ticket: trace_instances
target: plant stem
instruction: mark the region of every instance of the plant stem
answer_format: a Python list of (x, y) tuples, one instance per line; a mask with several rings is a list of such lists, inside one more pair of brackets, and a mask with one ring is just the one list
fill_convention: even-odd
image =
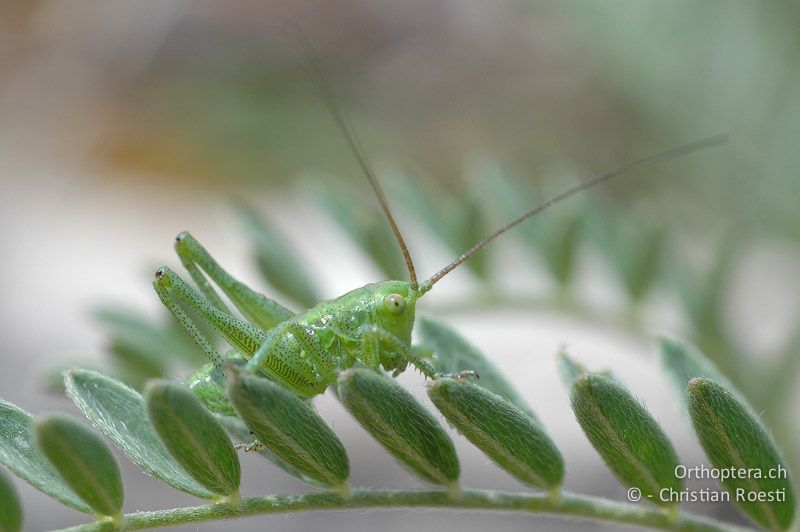
[[(564, 493), (557, 502), (547, 494), (515, 494), (481, 490), (463, 490), (459, 496), (453, 497), (442, 491), (412, 491), (356, 490), (347, 499), (331, 493), (270, 496), (243, 499), (238, 506), (220, 504), (128, 514), (124, 516), (125, 530), (134, 530), (256, 515), (306, 511), (378, 508), (423, 508), (472, 509), (559, 515), (650, 528), (693, 531), (709, 531), (736, 530), (734, 526), (702, 517), (681, 514), (676, 519), (664, 510), (620, 503), (593, 497)], [(73, 532), (108, 531), (115, 530), (114, 524), (107, 521), (100, 521), (63, 530)]]

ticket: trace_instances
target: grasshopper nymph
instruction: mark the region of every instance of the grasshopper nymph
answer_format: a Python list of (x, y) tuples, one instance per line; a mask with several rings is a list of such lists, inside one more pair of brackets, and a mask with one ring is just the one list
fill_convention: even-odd
[[(228, 274), (190, 234), (185, 232), (178, 235), (175, 246), (182, 263), (202, 292), (202, 296), (168, 268), (162, 267), (156, 273), (154, 287), (160, 298), (214, 364), (201, 370), (190, 380), (195, 390), (212, 410), (225, 411), (229, 409), (221, 387), (223, 359), (184, 309), (189, 309), (219, 332), (236, 351), (230, 361), (281, 383), (301, 397), (309, 398), (322, 393), (334, 382), (339, 371), (357, 365), (399, 373), (412, 364), (427, 377), (435, 377), (433, 366), (411, 342), (417, 301), (442, 278), (503, 233), (554, 204), (588, 188), (638, 167), (676, 157), (725, 142), (723, 135), (688, 144), (625, 164), (582, 183), (529, 210), (490, 234), (424, 282), (418, 282), (411, 256), (376, 177), (361, 149), (351, 126), (335, 102), (329, 98), (327, 102), (358, 163), (374, 191), (403, 254), (410, 281), (391, 280), (365, 285), (334, 299), (323, 301), (304, 313), (295, 314), (278, 303), (251, 289)], [(219, 287), (247, 320), (234, 316), (211, 285), (209, 279)]]

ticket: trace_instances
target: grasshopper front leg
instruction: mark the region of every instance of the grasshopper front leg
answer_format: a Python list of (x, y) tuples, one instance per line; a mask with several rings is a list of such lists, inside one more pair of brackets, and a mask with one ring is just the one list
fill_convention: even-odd
[(362, 363), (367, 366), (377, 368), (380, 362), (380, 358), (381, 348), (384, 347), (416, 366), (426, 377), (431, 378), (435, 377), (435, 371), (429, 362), (420, 356), (412, 347), (408, 346), (396, 336), (390, 332), (374, 324), (368, 324), (361, 327), (362, 341)]

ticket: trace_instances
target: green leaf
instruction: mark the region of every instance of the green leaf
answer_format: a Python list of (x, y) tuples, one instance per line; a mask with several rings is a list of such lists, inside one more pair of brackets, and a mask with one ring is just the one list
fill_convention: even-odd
[(129, 362), (140, 366), (141, 371), (162, 374), (173, 360), (181, 360), (193, 364), (204, 359), (190, 338), (180, 327), (172, 315), (167, 313), (163, 314), (163, 322), (154, 323), (148, 318), (133, 310), (108, 306), (95, 309), (92, 315), (109, 334), (112, 348), (119, 346), (125, 353), (122, 357), (134, 357)]
[(564, 383), (569, 387), (570, 387), (576, 382), (578, 378), (588, 373), (585, 366), (573, 360), (565, 349), (560, 349), (557, 356), (559, 372)]
[(33, 419), (29, 414), (15, 405), (0, 399), (0, 462), (10, 469), (13, 473), (44, 493), (79, 511), (91, 514), (92, 510), (63, 481), (45, 458), (40, 454), (33, 441)]
[(579, 377), (589, 374), (600, 375), (605, 377), (622, 385), (621, 381), (610, 370), (592, 371), (588, 371), (584, 365), (577, 362), (569, 355), (565, 348), (561, 348), (557, 354), (557, 362), (562, 380), (569, 389)]
[[(567, 287), (574, 277), (584, 226), (581, 209), (574, 205), (565, 206), (537, 218), (536, 223), (525, 223), (515, 229), (517, 235), (523, 239), (536, 253), (561, 287)], [(532, 186), (523, 186), (523, 179), (510, 177), (507, 171), (496, 162), (490, 160), (484, 162), (482, 172), (484, 179), (488, 180), (495, 197), (504, 216), (508, 213), (521, 214), (545, 199), (543, 191)]]
[(79, 369), (72, 369), (65, 374), (65, 385), (68, 395), (96, 429), (100, 430), (116, 444), (132, 461), (157, 478), (182, 491), (204, 498), (212, 498), (213, 494), (190, 477), (185, 471), (170, 455), (147, 420), (144, 402), (141, 395), (119, 381), (94, 371)]
[(507, 400), (474, 384), (452, 379), (438, 379), (428, 389), (429, 397), (442, 414), (463, 434), (501, 467), (525, 484), (557, 493), (563, 479), (564, 463), (560, 452), (538, 422), (533, 421), (529, 416)]
[(626, 243), (629, 249), (619, 255), (621, 262), (620, 267), (622, 274), (624, 285), (632, 301), (641, 301), (657, 280), (661, 263), (665, 251), (666, 235), (662, 226), (641, 228), (636, 236)]
[(693, 345), (674, 338), (662, 337), (660, 341), (660, 355), (662, 366), (666, 371), (677, 396), (683, 405), (686, 406), (686, 386), (693, 377), (707, 377), (720, 384), (741, 398), (742, 396), (736, 389), (711, 361), (707, 358)]
[(74, 367), (80, 367), (100, 371), (103, 369), (100, 365), (95, 366), (91, 365), (96, 361), (77, 359), (69, 359), (51, 364), (47, 364), (41, 369), (40, 384), (43, 390), (55, 396), (61, 396), (65, 394), (64, 381), (64, 376), (65, 372)]
[[(295, 477), (306, 483), (319, 487), (327, 488), (327, 485), (319, 482), (313, 478), (305, 474), (278, 456), (265, 446), (261, 445), (256, 447), (255, 451), (259, 454), (290, 475)], [(223, 427), (242, 444), (248, 445), (254, 443), (255, 437), (240, 418), (223, 415), (216, 415), (216, 418)]]
[[(193, 367), (204, 360), (186, 332), (180, 329), (176, 319), (170, 314), (164, 314), (164, 324), (154, 323), (134, 310), (109, 306), (94, 309), (94, 317), (107, 332), (107, 350), (112, 362), (114, 376), (136, 389), (141, 389), (148, 379), (167, 376), (176, 363), (189, 363)], [(58, 376), (59, 386), (63, 387), (63, 371)], [(83, 364), (72, 364), (67, 367), (88, 367)]]
[(246, 230), (254, 250), (256, 263), (262, 276), (276, 289), (291, 298), (304, 307), (309, 308), (316, 304), (319, 300), (318, 294), (315, 283), (284, 237), (274, 226), (270, 224), (251, 207), (243, 202), (239, 202), (236, 209)]
[(411, 172), (397, 167), (391, 168), (385, 167), (380, 170), (380, 178), (389, 190), (389, 196), (395, 198), (419, 220), (423, 222), (442, 242), (449, 246), (454, 243), (449, 239), (453, 236), (449, 233), (451, 226), (448, 216), (449, 202), (444, 199), (447, 194), (443, 184), (419, 167), (413, 168)]
[(0, 469), (0, 532), (18, 532), (22, 529), (23, 515), (22, 507), (15, 488), (10, 478)]
[(452, 441), (438, 422), (414, 397), (394, 380), (375, 371), (361, 368), (348, 370), (340, 374), (338, 381), (338, 396), (343, 404), (365, 429), (409, 470), (428, 482), (445, 486), (452, 490), (458, 490), (459, 464)]
[[(453, 207), (455, 211), (453, 216), (449, 217), (451, 227), (449, 241), (451, 249), (456, 253), (460, 253), (472, 247), (489, 233), (487, 221), (482, 209), (482, 198), (472, 196), (466, 198)], [(489, 253), (477, 253), (466, 264), (481, 279), (487, 279), (489, 272), (488, 263)]]
[(317, 483), (344, 494), (348, 492), (349, 463), (345, 449), (338, 438), (312, 407), (284, 387), (267, 379), (240, 373), (229, 381), (228, 393), (232, 403), (241, 418), (259, 441), (273, 453)]
[(800, 373), (800, 337), (800, 319), (791, 330), (795, 331), (790, 336), (773, 363), (767, 374), (770, 384), (769, 389), (764, 389), (763, 399), (758, 403), (768, 406), (777, 403), (792, 393), (797, 382), (797, 377)]
[[(451, 190), (440, 184), (423, 170), (418, 168), (414, 169), (414, 179), (409, 178), (408, 173), (395, 168), (382, 170), (382, 181), (391, 187), (392, 197), (397, 197), (417, 219), (425, 223), (434, 235), (455, 255), (462, 253), (474, 245), (488, 233), (487, 221), (483, 211), (485, 197), (472, 192), (460, 198), (453, 195)], [(488, 255), (483, 253), (473, 256), (464, 266), (484, 280), (488, 277)]]
[(417, 327), (424, 346), (434, 351), (434, 356), (432, 362), (437, 372), (444, 373), (456, 373), (467, 370), (475, 370), (479, 376), (479, 385), (488, 390), (505, 398), (538, 422), (540, 421), (521, 396), (488, 358), (462, 336), (453, 328), (441, 321), (426, 317), (420, 317), (417, 323)]
[(578, 262), (578, 257), (584, 225), (582, 220), (577, 214), (570, 217), (563, 216), (557, 223), (549, 223), (549, 232), (540, 231), (539, 240), (540, 254), (554, 277), (562, 287), (568, 286), (574, 277)]
[(701, 273), (682, 271), (678, 281), (678, 287), (682, 294), (681, 299), (696, 331), (701, 337), (715, 339), (724, 334), (722, 312), (728, 287), (742, 243), (738, 234), (731, 234), (721, 243), (717, 249), (712, 263), (706, 271)]
[(363, 232), (359, 242), (364, 250), (378, 266), (388, 279), (404, 279), (409, 274), (406, 270), (405, 261), (401, 251), (385, 219), (377, 215), (363, 228)]
[(384, 273), (387, 279), (403, 279), (407, 274), (404, 259), (384, 215), (378, 209), (369, 207), (367, 203), (361, 203), (357, 209), (352, 209), (352, 195), (345, 197), (339, 189), (326, 185), (322, 185), (322, 190), (317, 194), (318, 200), (327, 213), (340, 225)]
[[(147, 352), (124, 344), (115, 340), (108, 346), (107, 351), (112, 359), (114, 370), (114, 374), (131, 386), (140, 390), (149, 379), (163, 377), (167, 375), (168, 371), (164, 365), (162, 359), (160, 365), (152, 364), (154, 357), (151, 357), (153, 351)], [(144, 352), (148, 355), (143, 356)]]
[(175, 382), (163, 381), (156, 381), (148, 384), (144, 396), (148, 416), (158, 435), (170, 453), (192, 477), (210, 491), (216, 494), (237, 499), (241, 472), (238, 457), (229, 438), (222, 427), (189, 388)]
[(230, 366), (243, 368), (249, 360), (238, 352), (232, 351), (223, 356), (223, 368), (217, 367), (211, 363), (205, 364), (194, 373), (186, 379), (185, 383), (202, 402), (205, 407), (211, 412), (225, 416), (236, 416), (236, 413), (227, 395), (226, 384), (227, 378), (224, 371), (224, 367)]
[(663, 261), (666, 235), (663, 227), (647, 220), (640, 220), (635, 224), (630, 223), (629, 213), (622, 215), (608, 206), (599, 204), (589, 209), (592, 222), (588, 224), (598, 249), (604, 253), (626, 292), (632, 301), (641, 301), (656, 282)]
[(612, 471), (625, 486), (638, 488), (646, 500), (658, 505), (669, 506), (675, 503), (662, 495), (662, 490), (681, 491), (684, 482), (676, 476), (676, 468), (679, 464), (675, 450), (655, 420), (648, 412), (622, 385), (607, 377), (596, 374), (586, 374), (579, 377), (572, 386), (570, 395), (572, 408), (584, 433)]
[[(708, 378), (693, 378), (688, 383), (687, 398), (690, 415), (700, 442), (713, 466), (717, 469), (731, 473), (732, 477), (721, 483), (731, 494), (731, 499), (748, 515), (759, 524), (771, 530), (787, 530), (792, 523), (796, 508), (796, 494), (786, 463), (769, 434), (755, 414), (731, 392)], [(775, 475), (783, 478), (768, 478)]]
[(120, 471), (116, 461), (110, 450), (100, 437), (83, 423), (71, 416), (64, 414), (53, 414), (37, 419), (34, 424), (35, 440), (39, 449), (47, 458), (67, 484), (94, 510), (96, 514), (113, 517), (117, 522), (121, 522), (121, 513), (124, 496)]

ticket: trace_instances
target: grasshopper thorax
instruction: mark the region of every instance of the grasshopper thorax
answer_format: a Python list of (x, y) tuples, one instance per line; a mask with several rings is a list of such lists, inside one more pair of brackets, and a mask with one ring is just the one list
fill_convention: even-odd
[(324, 346), (336, 342), (346, 356), (340, 363), (346, 368), (356, 362), (363, 362), (364, 350), (374, 346), (373, 341), (379, 342), (381, 347), (377, 351), (378, 360), (372, 361), (389, 371), (405, 369), (408, 362), (406, 355), (411, 345), (411, 335), (415, 318), (417, 293), (408, 281), (383, 281), (362, 286), (334, 299), (322, 302), (305, 313), (293, 318), (298, 322), (316, 331)]

